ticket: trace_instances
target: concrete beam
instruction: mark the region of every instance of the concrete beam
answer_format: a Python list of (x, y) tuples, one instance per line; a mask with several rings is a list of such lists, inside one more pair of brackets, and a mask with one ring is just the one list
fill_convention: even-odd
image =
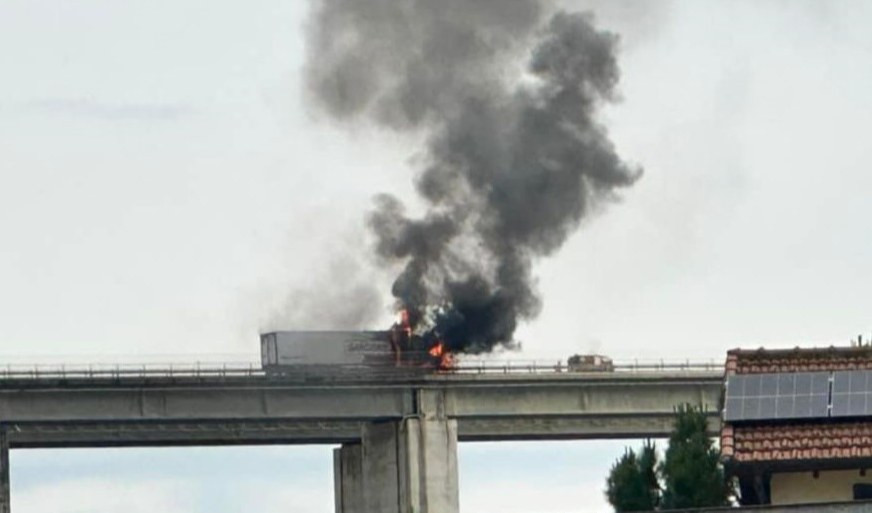
[(363, 421), (351, 420), (235, 420), (220, 420), (169, 422), (137, 421), (121, 422), (65, 422), (39, 423), (33, 422), (8, 424), (9, 445), (13, 448), (175, 446), (305, 444), (359, 443)]
[[(639, 438), (664, 438), (669, 436), (674, 425), (675, 417), (671, 414), (658, 414), (633, 415), (547, 416), (464, 417), (458, 420), (458, 436), (460, 441), (552, 440), (618, 439)], [(720, 414), (716, 410), (708, 418), (710, 436), (719, 436), (721, 423)]]
[(663, 380), (646, 382), (562, 382), (476, 384), (459, 387), (442, 387), (445, 415), (454, 418), (478, 417), (545, 416), (619, 415), (629, 413), (639, 415), (672, 413), (676, 406), (687, 403), (703, 406), (707, 411), (716, 412), (720, 410), (721, 382), (712, 387), (712, 382), (679, 381), (673, 382)]
[(27, 389), (0, 389), (0, 418), (6, 422), (99, 421), (125, 420), (254, 419), (274, 418), (317, 419), (342, 419), (390, 417), (399, 417), (411, 412), (411, 395), (407, 389), (388, 387), (228, 387), (130, 388), (116, 387), (84, 389), (79, 388)]

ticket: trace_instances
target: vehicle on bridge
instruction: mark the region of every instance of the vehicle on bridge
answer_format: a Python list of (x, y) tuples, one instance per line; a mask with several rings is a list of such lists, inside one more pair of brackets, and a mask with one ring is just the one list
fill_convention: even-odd
[(569, 357), (567, 361), (567, 367), (570, 372), (613, 372), (615, 369), (612, 359), (606, 356), (594, 354), (590, 354), (584, 355), (576, 354)]
[[(297, 375), (329, 377), (357, 375), (363, 377), (411, 375), (451, 370), (455, 368), (452, 355), (443, 354), (441, 344), (427, 344), (407, 332), (396, 328), (386, 331), (283, 331), (261, 334), (262, 367), (267, 375)], [(611, 357), (595, 354), (575, 354), (568, 358), (566, 368), (570, 372), (612, 372), (616, 369)], [(456, 369), (463, 372), (463, 366)]]
[(364, 377), (387, 373), (394, 377), (408, 372), (417, 373), (450, 369), (454, 364), (454, 356), (442, 341), (431, 336), (422, 336), (413, 331), (407, 311), (403, 310), (398, 321), (389, 330), (379, 331), (283, 331), (261, 334), (262, 367), (267, 375), (304, 375), (328, 377), (334, 375), (348, 376), (355, 373)]
[(380, 375), (418, 374), (446, 368), (447, 362), (441, 344), (426, 345), (402, 330), (393, 329), (388, 331), (283, 331), (261, 334), (262, 369), (269, 375), (345, 376), (354, 375), (365, 377)]

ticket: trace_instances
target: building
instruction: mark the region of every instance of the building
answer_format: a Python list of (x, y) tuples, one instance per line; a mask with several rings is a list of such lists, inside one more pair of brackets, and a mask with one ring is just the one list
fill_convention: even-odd
[(724, 404), (724, 421), (721, 436), (721, 451), (728, 474), (738, 478), (742, 504), (791, 504), (847, 501), (872, 498), (872, 346), (780, 350), (729, 350), (726, 365), (726, 388)]

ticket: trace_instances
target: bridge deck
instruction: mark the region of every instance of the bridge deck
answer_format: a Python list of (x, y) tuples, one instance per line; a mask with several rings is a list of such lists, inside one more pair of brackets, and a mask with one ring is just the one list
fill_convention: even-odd
[(618, 372), (606, 373), (530, 372), (433, 374), (392, 380), (370, 377), (337, 376), (315, 379), (311, 376), (272, 377), (258, 373), (91, 374), (68, 374), (0, 375), (0, 423), (7, 427), (11, 447), (181, 445), (296, 443), (337, 443), (358, 441), (363, 423), (415, 416), (433, 416), (457, 419), (460, 440), (557, 439), (643, 437), (665, 436), (670, 431), (674, 407), (686, 403), (700, 405), (710, 411), (713, 431), (719, 426), (722, 383), (722, 371), (682, 371), (678, 372)]

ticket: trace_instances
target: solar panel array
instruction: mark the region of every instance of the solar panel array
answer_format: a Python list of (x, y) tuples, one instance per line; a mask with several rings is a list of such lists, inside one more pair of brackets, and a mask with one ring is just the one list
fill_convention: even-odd
[[(786, 419), (828, 417), (830, 404), (830, 372), (801, 372), (792, 373), (737, 374), (728, 376), (725, 406), (725, 421), (732, 421), (770, 419)], [(872, 410), (872, 401), (864, 401), (864, 407), (868, 402)]]

